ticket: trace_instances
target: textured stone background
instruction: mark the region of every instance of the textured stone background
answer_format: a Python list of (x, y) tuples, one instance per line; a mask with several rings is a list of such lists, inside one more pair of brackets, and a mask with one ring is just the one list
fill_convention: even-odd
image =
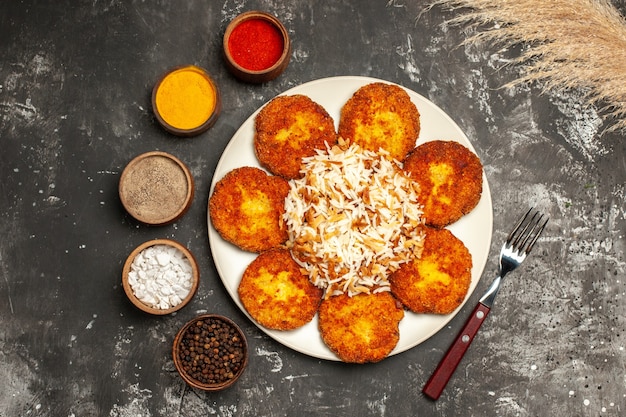
[[(454, 416), (618, 416), (626, 413), (626, 236), (626, 142), (622, 134), (603, 134), (606, 125), (597, 109), (582, 106), (579, 92), (540, 94), (537, 85), (505, 90), (499, 87), (517, 76), (519, 68), (508, 65), (516, 50), (500, 51), (488, 45), (459, 46), (471, 30), (444, 23), (455, 14), (434, 8), (422, 14), (426, 2), (405, 0), (221, 1), (23, 1), (0, 4), (0, 277), (0, 416), (7, 416), (269, 416)], [(399, 83), (425, 96), (446, 111), (469, 137), (483, 162), (492, 193), (494, 216), (493, 250), (478, 288), (459, 315), (431, 339), (408, 351), (372, 365), (356, 366), (317, 360), (280, 345), (260, 332), (236, 307), (222, 285), (211, 259), (206, 230), (206, 204), (213, 172), (224, 148), (240, 124), (255, 110), (278, 93), (304, 82), (336, 75), (366, 75)], [(245, 329), (252, 349), (249, 368), (234, 388), (212, 395), (190, 390), (176, 374), (169, 354), (173, 336), (184, 322), (204, 310), (230, 316)], [(193, 303), (176, 315), (161, 318), (147, 317), (127, 302), (119, 281), (124, 258), (137, 244), (155, 237), (171, 237), (187, 245), (199, 260), (203, 280)], [(493, 311), (439, 402), (430, 402), (419, 391), (495, 272), (498, 251), (510, 224), (531, 204), (549, 213), (552, 221), (522, 270), (507, 278)], [(142, 227), (126, 215), (117, 196), (118, 178), (126, 163), (137, 154), (157, 149), (173, 153), (188, 164), (196, 180), (196, 198), (190, 211), (177, 224), (158, 228)], [(281, 78), (261, 86), (241, 84), (227, 74), (221, 58), (221, 37), (228, 22), (240, 12), (258, 8), (275, 14), (287, 25), (293, 41), (292, 62)], [(194, 139), (177, 139), (160, 130), (152, 116), (149, 95), (156, 78), (169, 67), (190, 63), (207, 67), (222, 91), (224, 109), (215, 127)]]

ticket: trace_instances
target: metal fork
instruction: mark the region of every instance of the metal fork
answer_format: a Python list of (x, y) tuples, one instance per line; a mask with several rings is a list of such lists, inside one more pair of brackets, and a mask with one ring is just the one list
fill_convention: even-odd
[(514, 270), (521, 264), (530, 252), (550, 219), (531, 207), (526, 214), (520, 219), (508, 236), (500, 252), (498, 275), (483, 296), (453, 343), (422, 390), (424, 394), (432, 399), (437, 400), (445, 387), (491, 309), (500, 286), (501, 282), (505, 275)]

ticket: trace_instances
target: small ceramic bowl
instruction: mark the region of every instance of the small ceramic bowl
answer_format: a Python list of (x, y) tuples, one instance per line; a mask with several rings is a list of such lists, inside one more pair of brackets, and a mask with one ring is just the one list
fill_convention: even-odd
[(205, 314), (192, 319), (181, 328), (175, 337), (172, 350), (173, 360), (176, 368), (184, 381), (191, 387), (206, 391), (220, 391), (233, 385), (242, 374), (247, 365), (248, 359), (248, 350), (247, 341), (243, 332), (233, 321), (223, 316), (210, 314)]
[[(171, 239), (157, 239), (145, 242), (134, 249), (125, 261), (122, 272), (122, 284), (127, 297), (136, 307), (145, 312), (155, 315), (167, 315), (179, 310), (189, 303), (197, 291), (199, 283), (199, 269), (195, 257), (185, 246)], [(176, 295), (179, 290), (170, 282), (161, 285), (162, 275), (167, 271), (178, 271), (180, 267), (180, 255), (188, 260), (191, 271), (186, 270), (184, 275), (188, 288), (188, 292), (185, 296)], [(158, 291), (158, 297), (162, 300), (167, 300), (167, 308), (161, 308), (141, 300)], [(146, 275), (154, 278), (145, 279), (140, 282), (130, 276), (132, 272), (136, 274), (142, 269)], [(148, 252), (147, 250), (162, 245), (172, 250), (154, 252)], [(140, 254), (142, 255), (141, 264), (133, 264)], [(141, 284), (149, 290), (138, 288)], [(181, 275), (177, 275), (176, 281), (180, 280)], [(149, 264), (153, 266), (145, 266)]]
[[(251, 83), (263, 83), (275, 79), (285, 70), (289, 63), (291, 52), (291, 42), (285, 26), (274, 16), (268, 13), (259, 11), (249, 11), (239, 15), (230, 22), (225, 31), (223, 39), (223, 51), (227, 68), (234, 76), (243, 81)], [(263, 42), (254, 42), (259, 39), (258, 32), (264, 33), (275, 44), (275, 48), (267, 48)], [(252, 24), (258, 24), (256, 28), (248, 28)], [(273, 51), (268, 58), (269, 50)]]
[(129, 162), (121, 174), (119, 184), (119, 194), (122, 204), (128, 213), (137, 220), (147, 225), (158, 226), (174, 222), (183, 216), (191, 205), (194, 195), (194, 182), (190, 170), (182, 161), (170, 154), (158, 151), (153, 151), (139, 155)]
[(184, 137), (196, 136), (206, 131), (215, 124), (221, 112), (222, 104), (219, 89), (207, 71), (197, 66), (189, 65), (174, 68), (162, 75), (155, 85), (152, 92), (152, 105), (155, 116), (160, 125), (171, 134)]

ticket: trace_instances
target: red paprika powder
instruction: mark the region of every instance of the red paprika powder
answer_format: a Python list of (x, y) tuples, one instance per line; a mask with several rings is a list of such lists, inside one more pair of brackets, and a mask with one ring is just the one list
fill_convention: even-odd
[(232, 32), (228, 40), (228, 48), (231, 55), (236, 63), (247, 70), (258, 71), (268, 69), (277, 62), (282, 54), (284, 45), (282, 35), (279, 29), (269, 21), (255, 18), (243, 21)]

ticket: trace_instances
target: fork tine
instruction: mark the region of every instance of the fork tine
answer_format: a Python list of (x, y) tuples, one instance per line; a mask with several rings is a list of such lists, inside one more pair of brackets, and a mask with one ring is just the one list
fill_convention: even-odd
[(522, 225), (522, 224), (526, 219), (532, 210), (532, 206), (526, 213), (523, 217), (520, 218), (515, 226), (511, 231), (507, 237), (506, 242), (508, 244), (510, 244), (513, 238), (517, 233)]
[(536, 211), (528, 221), (522, 232), (520, 234), (517, 241), (515, 246), (516, 246), (521, 250), (526, 247), (529, 240), (533, 234), (534, 230), (537, 225), (541, 220), (543, 216), (540, 212)]
[[(535, 229), (534, 235), (527, 247), (526, 246), (525, 252), (527, 255), (531, 251), (535, 243), (538, 239), (540, 235), (541, 235), (549, 220), (549, 217), (546, 216), (545, 221), (539, 226), (538, 226), (544, 216), (542, 215), (541, 215), (534, 227)], [(530, 233), (529, 236), (530, 238)]]
[(543, 214), (531, 207), (526, 213), (518, 222), (507, 238), (506, 244), (511, 246), (521, 253), (528, 254), (543, 231), (549, 219), (547, 216), (545, 219)]

